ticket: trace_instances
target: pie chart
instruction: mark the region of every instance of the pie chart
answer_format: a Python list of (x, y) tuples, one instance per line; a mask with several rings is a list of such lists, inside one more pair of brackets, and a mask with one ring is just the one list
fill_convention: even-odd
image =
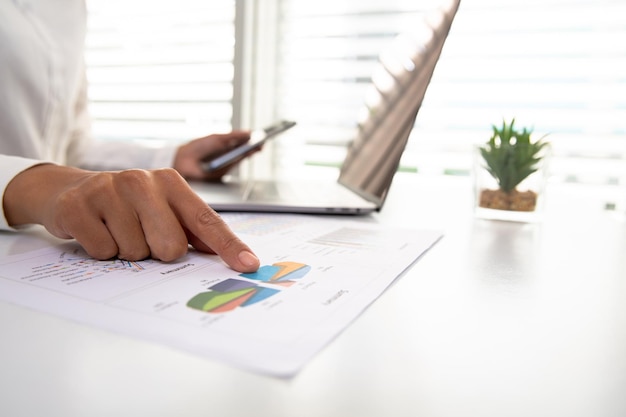
[(280, 262), (270, 265), (261, 266), (257, 272), (251, 273), (240, 274), (240, 276), (250, 279), (285, 286), (289, 286), (295, 283), (295, 281), (305, 276), (311, 269), (310, 265), (294, 262)]
[[(302, 278), (310, 271), (311, 267), (305, 264), (293, 262), (281, 262), (271, 265), (262, 266), (256, 273), (247, 273), (238, 275), (249, 280), (230, 278), (211, 286), (208, 291), (197, 294), (186, 303), (188, 307), (205, 312), (220, 313), (231, 311), (237, 308), (250, 306), (267, 299), (280, 292), (282, 288), (290, 286), (298, 279)], [(278, 286), (278, 289), (259, 285), (252, 281), (258, 281)]]

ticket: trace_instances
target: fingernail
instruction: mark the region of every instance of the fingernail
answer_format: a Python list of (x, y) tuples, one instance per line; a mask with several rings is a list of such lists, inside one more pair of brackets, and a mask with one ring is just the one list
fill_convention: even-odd
[(239, 253), (238, 257), (241, 263), (247, 267), (251, 267), (257, 268), (260, 263), (259, 259), (252, 253), (248, 251), (243, 251)]

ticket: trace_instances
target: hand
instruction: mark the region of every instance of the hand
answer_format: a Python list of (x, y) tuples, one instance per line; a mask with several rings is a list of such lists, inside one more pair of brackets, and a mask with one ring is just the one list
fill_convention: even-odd
[(203, 170), (201, 166), (202, 162), (211, 160), (247, 142), (250, 138), (250, 132), (246, 131), (235, 131), (225, 134), (214, 134), (191, 141), (179, 147), (174, 160), (174, 168), (185, 178), (189, 180), (218, 180), (243, 158), (241, 158), (226, 167), (214, 172), (208, 173)]
[(41, 224), (52, 234), (60, 238), (75, 238), (91, 257), (104, 260), (116, 257), (128, 260), (139, 260), (149, 257), (166, 261), (172, 261), (186, 254), (189, 243), (200, 251), (218, 254), (232, 268), (241, 272), (252, 272), (258, 269), (259, 261), (246, 244), (239, 240), (218, 215), (190, 189), (185, 180), (174, 169), (165, 169), (149, 171), (133, 170), (114, 172), (94, 172), (49, 164), (41, 164), (26, 170), (14, 177), (7, 187), (4, 197), (5, 214), (10, 225)]

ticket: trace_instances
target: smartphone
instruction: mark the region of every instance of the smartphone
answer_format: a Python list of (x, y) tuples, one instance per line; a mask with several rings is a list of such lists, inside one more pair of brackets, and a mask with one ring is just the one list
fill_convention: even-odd
[(278, 122), (262, 129), (251, 132), (250, 140), (246, 143), (214, 159), (203, 164), (203, 168), (206, 172), (210, 172), (218, 170), (259, 149), (266, 141), (291, 128), (296, 125), (296, 122), (284, 120)]

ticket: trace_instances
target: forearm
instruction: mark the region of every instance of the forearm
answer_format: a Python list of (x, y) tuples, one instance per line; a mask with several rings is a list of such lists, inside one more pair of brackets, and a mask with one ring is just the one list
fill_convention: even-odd
[(43, 163), (31, 167), (19, 173), (10, 181), (5, 190), (3, 200), (4, 214), (9, 226), (14, 227), (30, 224), (43, 224), (46, 211), (57, 190), (64, 189), (87, 175), (87, 171), (51, 164)]

